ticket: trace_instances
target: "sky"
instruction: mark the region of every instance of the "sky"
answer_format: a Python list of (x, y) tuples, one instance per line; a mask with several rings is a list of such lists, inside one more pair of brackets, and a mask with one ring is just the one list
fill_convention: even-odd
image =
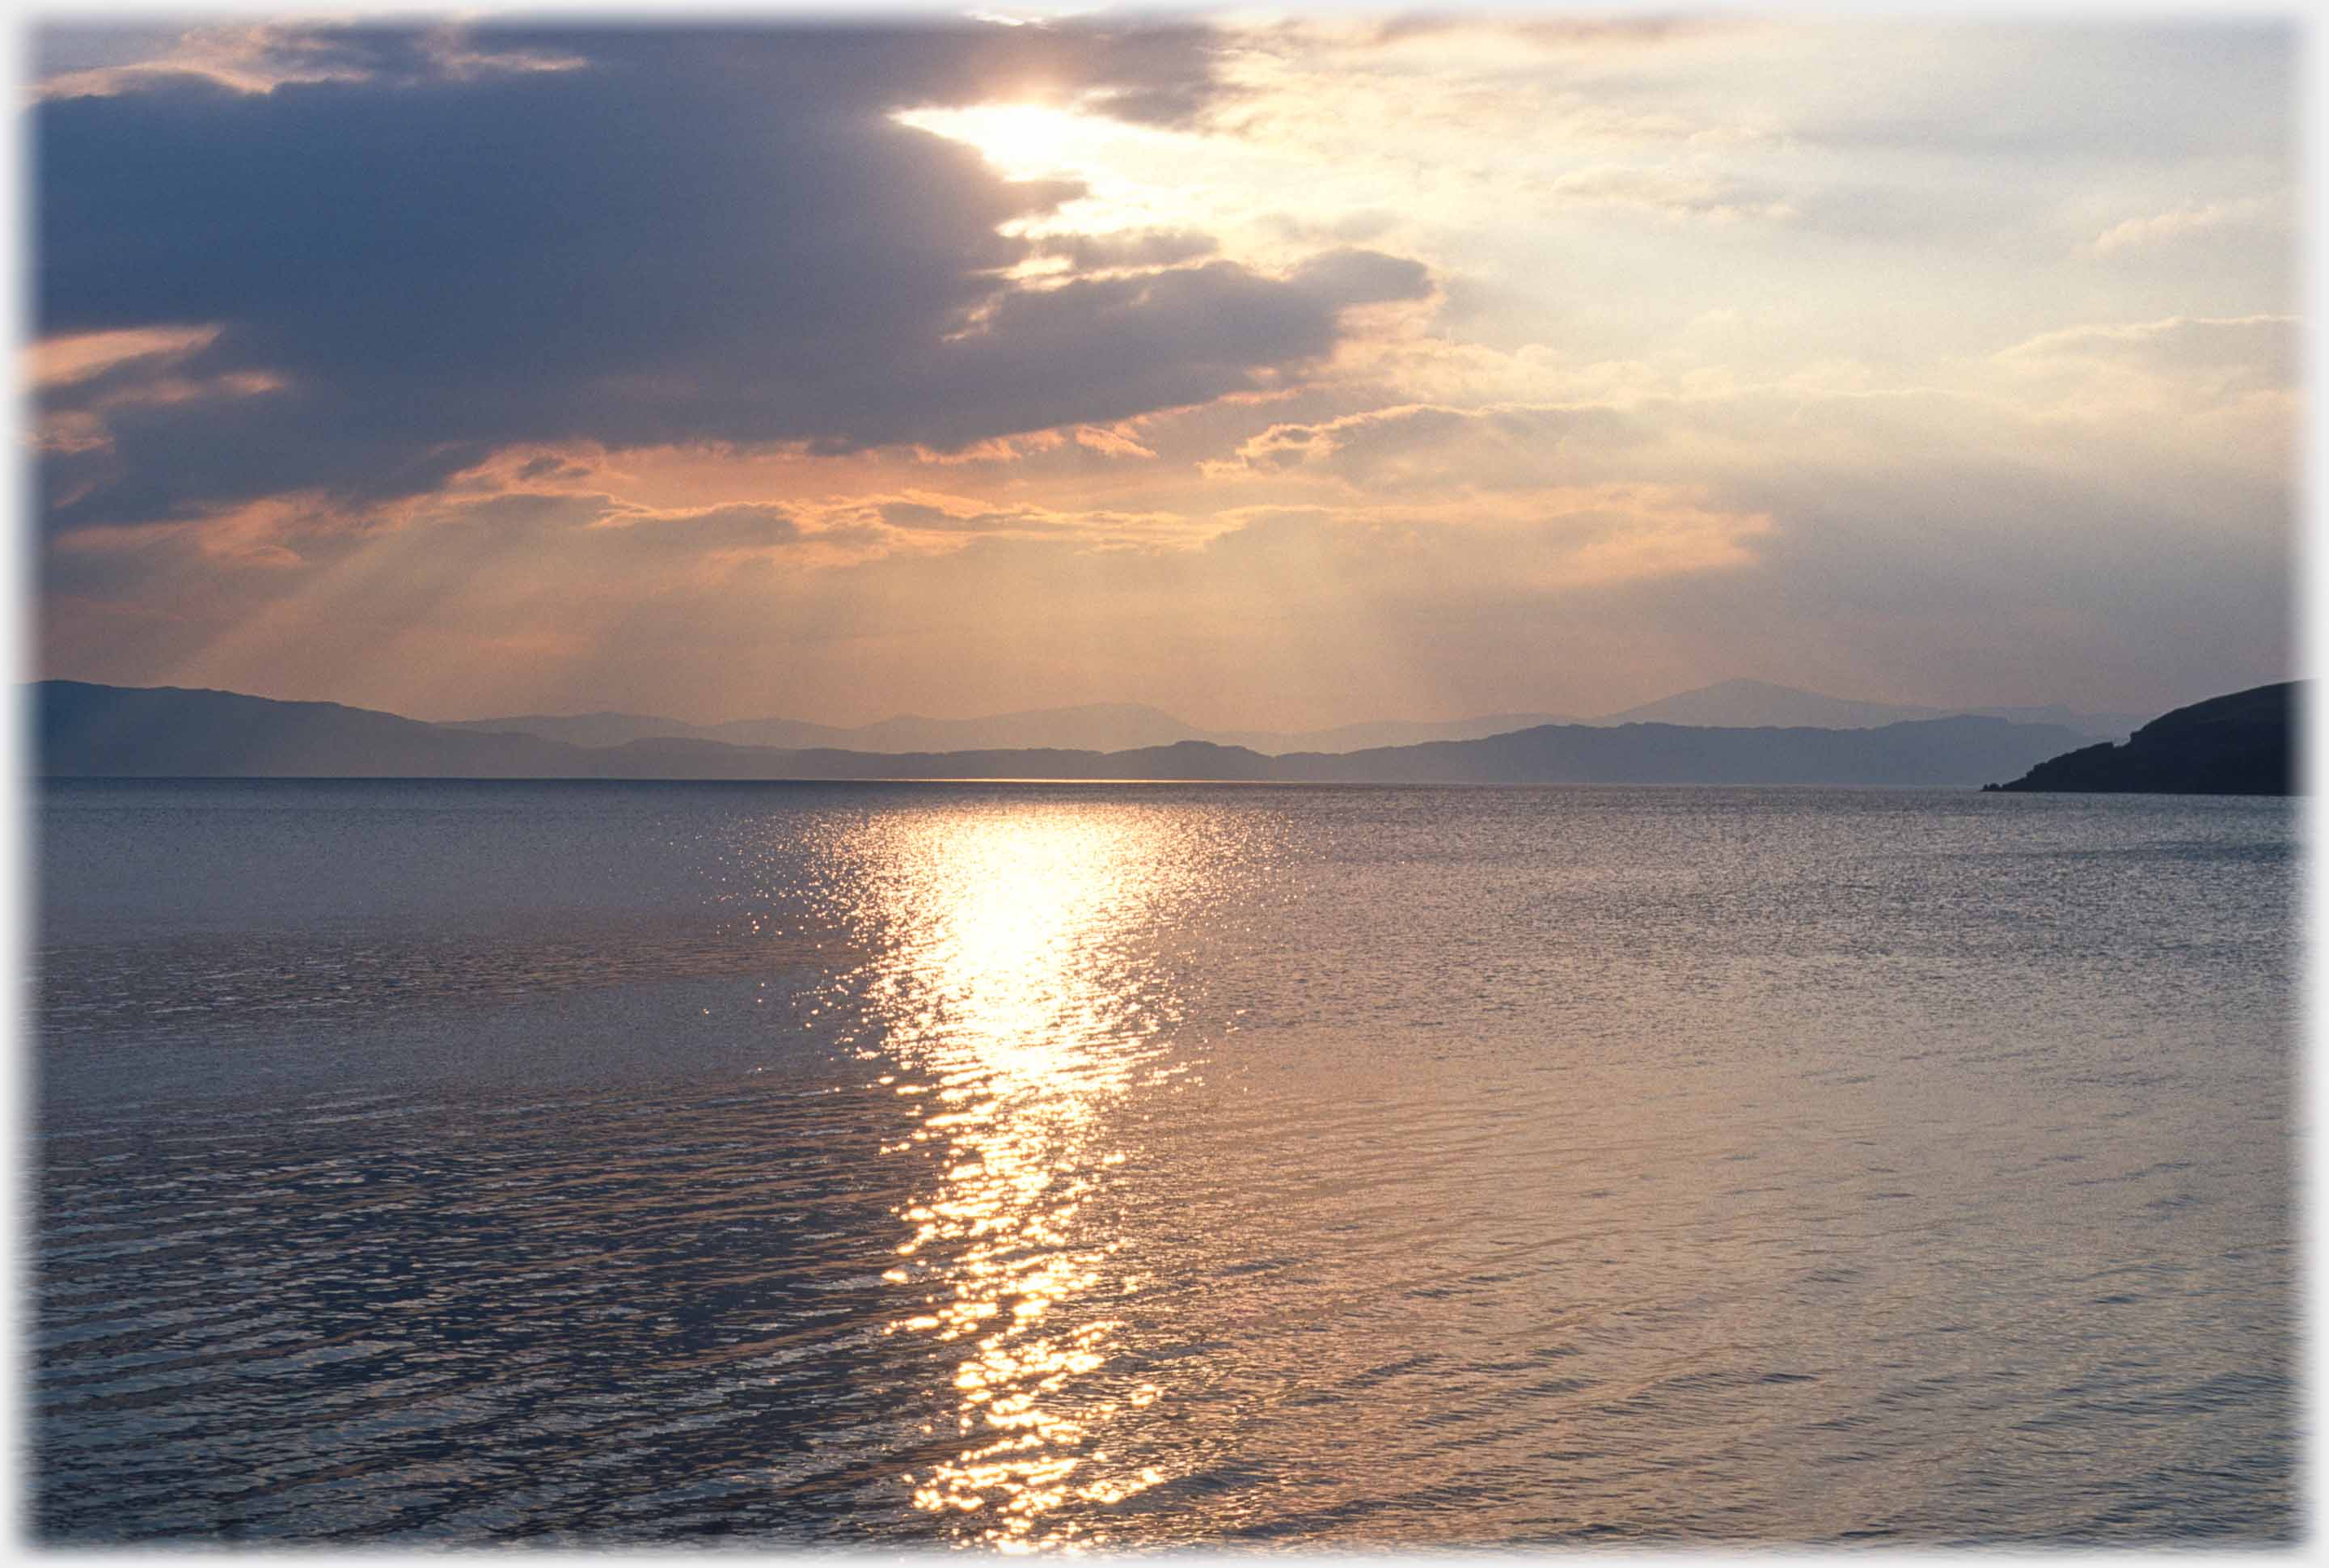
[(431, 719), (614, 709), (703, 722), (774, 715), (842, 723), (1114, 701), (1153, 703), (1200, 725), (1287, 728), (1519, 711), (1592, 715), (1739, 675), (1878, 701), (2156, 711), (2293, 674), (2300, 485), (2299, 33), (2287, 21), (1938, 24), (1544, 13), (1108, 13), (659, 26), (509, 23), (52, 23), (33, 35), (26, 115), (34, 663), (39, 675), (346, 702)]

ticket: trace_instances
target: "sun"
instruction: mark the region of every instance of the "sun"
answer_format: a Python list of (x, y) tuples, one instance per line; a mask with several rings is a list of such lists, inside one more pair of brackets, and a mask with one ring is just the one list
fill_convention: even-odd
[(1008, 103), (903, 111), (892, 117), (896, 121), (967, 145), (979, 153), (996, 172), (1014, 181), (1067, 176), (1088, 177), (1098, 171), (1108, 144), (1118, 128), (1107, 119), (1038, 104)]

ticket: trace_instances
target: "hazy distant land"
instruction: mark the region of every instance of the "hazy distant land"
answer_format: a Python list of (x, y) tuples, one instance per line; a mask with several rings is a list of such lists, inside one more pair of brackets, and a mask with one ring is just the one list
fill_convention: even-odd
[(1376, 721), (1309, 732), (1217, 731), (1197, 727), (1155, 707), (1134, 704), (1099, 704), (1043, 709), (966, 719), (937, 719), (904, 714), (862, 726), (844, 727), (782, 718), (750, 719), (701, 726), (658, 716), (608, 712), (572, 715), (535, 714), (443, 723), (443, 727), (483, 732), (523, 733), (587, 747), (617, 745), (646, 739), (692, 739), (734, 745), (895, 753), (1014, 749), (1122, 751), (1194, 741), (1275, 755), (1299, 751), (1338, 752), (1429, 741), (1474, 739), (1546, 723), (1583, 722), (1547, 713), (1487, 715), (1452, 721)]
[[(548, 721), (587, 741), (461, 724), (437, 724), (331, 703), (288, 703), (224, 692), (37, 682), (38, 770), (47, 777), (410, 777), (651, 779), (1080, 779), (1306, 782), (1811, 784), (1972, 787), (2014, 776), (2091, 741), (2094, 729), (1970, 713), (1854, 726), (1726, 726), (1648, 722), (1529, 723), (1527, 715), (1404, 727), (1412, 730), (1513, 723), (1504, 732), (1405, 743), (1267, 754), (1259, 748), (1193, 739), (1123, 747), (971, 746), (911, 751), (738, 743), (701, 735), (640, 735), (633, 725), (655, 723), (610, 713)], [(1108, 707), (1005, 716), (989, 721), (896, 721), (873, 728), (888, 741), (940, 722), (961, 733), (1032, 732), (1038, 721), (1120, 729), (1148, 710)], [(1740, 709), (1777, 703), (1881, 712), (1881, 707), (1730, 682)], [(1720, 686), (1672, 700), (1699, 712), (1714, 712)], [(1347, 725), (1337, 736), (1401, 725)]]
[(1701, 727), (1799, 727), (1855, 729), (1965, 714), (2065, 727), (2092, 740), (2123, 740), (2145, 715), (2112, 712), (2088, 713), (2060, 706), (1952, 708), (1855, 701), (1749, 679), (1733, 679), (1598, 716), (1527, 713), (1479, 715), (1447, 721), (1378, 720), (1306, 731), (1215, 729), (1193, 724), (1150, 704), (1117, 703), (1056, 707), (963, 719), (901, 715), (859, 726), (835, 726), (778, 717), (697, 724), (661, 716), (613, 712), (563, 715), (538, 714), (438, 722), (444, 728), (528, 734), (585, 747), (608, 747), (646, 739), (684, 738), (737, 745), (896, 753), (1031, 749), (1116, 751), (1198, 741), (1277, 756), (1302, 752), (1340, 753), (1435, 741), (1476, 740), (1546, 725), (1615, 726), (1628, 723), (1663, 723)]

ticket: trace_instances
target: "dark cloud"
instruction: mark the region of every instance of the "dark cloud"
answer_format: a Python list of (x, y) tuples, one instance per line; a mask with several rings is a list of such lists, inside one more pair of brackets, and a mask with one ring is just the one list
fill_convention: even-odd
[[(1195, 403), (1252, 385), (1258, 373), (1316, 360), (1334, 347), (1342, 308), (1387, 298), (1421, 297), (1429, 283), (1418, 264), (1381, 256), (1382, 269), (1348, 261), (1276, 280), (1225, 260), (1150, 274), (1089, 279), (1047, 289), (1001, 295), (982, 329), (923, 358), (918, 439), (951, 447), (999, 434), (1077, 422), (1102, 425), (1162, 408)], [(868, 425), (822, 444), (834, 449), (900, 438)]]
[(544, 455), (528, 460), (516, 470), (514, 477), (518, 482), (530, 482), (544, 478), (576, 480), (589, 477), (592, 471), (585, 466), (570, 462), (557, 456)]
[(1344, 248), (1306, 261), (1295, 274), (1295, 280), (1341, 306), (1421, 298), (1430, 291), (1428, 271), (1416, 261), (1362, 249)]
[(1078, 271), (1091, 271), (1159, 268), (1209, 256), (1219, 248), (1212, 236), (1188, 230), (1142, 230), (1118, 233), (1095, 234), (1062, 233), (1042, 237), (1034, 242), (1037, 253), (1063, 258)]
[(449, 26), (419, 30), (344, 24), (316, 24), (299, 26), (263, 26), (250, 30), (247, 54), (252, 66), (273, 74), (345, 73), (408, 83), (438, 74), (457, 45), (458, 31)]
[[(464, 38), (335, 30), (306, 51), (371, 74), (242, 92), (195, 74), (146, 76), (110, 96), (47, 100), (36, 109), (36, 321), (42, 335), (215, 322), (223, 330), (174, 367), (194, 385), (260, 371), (281, 380), (275, 391), (130, 403), (107, 411), (112, 447), (55, 458), (42, 479), (54, 525), (132, 521), (301, 487), (362, 501), (424, 491), (511, 442), (589, 439), (608, 445), (801, 440), (828, 451), (902, 441), (944, 448), (1075, 420), (1107, 421), (1241, 390), (1330, 351), (1344, 307), (1426, 291), (1416, 263), (1347, 250), (1279, 279), (1229, 263), (1015, 290), (999, 276), (1031, 250), (997, 226), (1052, 211), (1075, 186), (1002, 180), (968, 148), (895, 122), (893, 111), (1020, 92), (1077, 99), (1132, 118), (1186, 121), (1214, 90), (1207, 37), (1189, 28), (826, 28), (778, 32), (487, 30)], [(565, 69), (451, 69), (446, 61), (586, 59)]]

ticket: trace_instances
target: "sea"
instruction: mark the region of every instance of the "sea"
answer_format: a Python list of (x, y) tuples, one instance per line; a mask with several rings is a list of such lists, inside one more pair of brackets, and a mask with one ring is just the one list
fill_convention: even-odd
[(2299, 833), (2289, 800), (1793, 789), (93, 780), (36, 789), (24, 1091), (24, 1523), (43, 1543), (1147, 1549), (2286, 1544), (2300, 1537), (2296, 1167)]

